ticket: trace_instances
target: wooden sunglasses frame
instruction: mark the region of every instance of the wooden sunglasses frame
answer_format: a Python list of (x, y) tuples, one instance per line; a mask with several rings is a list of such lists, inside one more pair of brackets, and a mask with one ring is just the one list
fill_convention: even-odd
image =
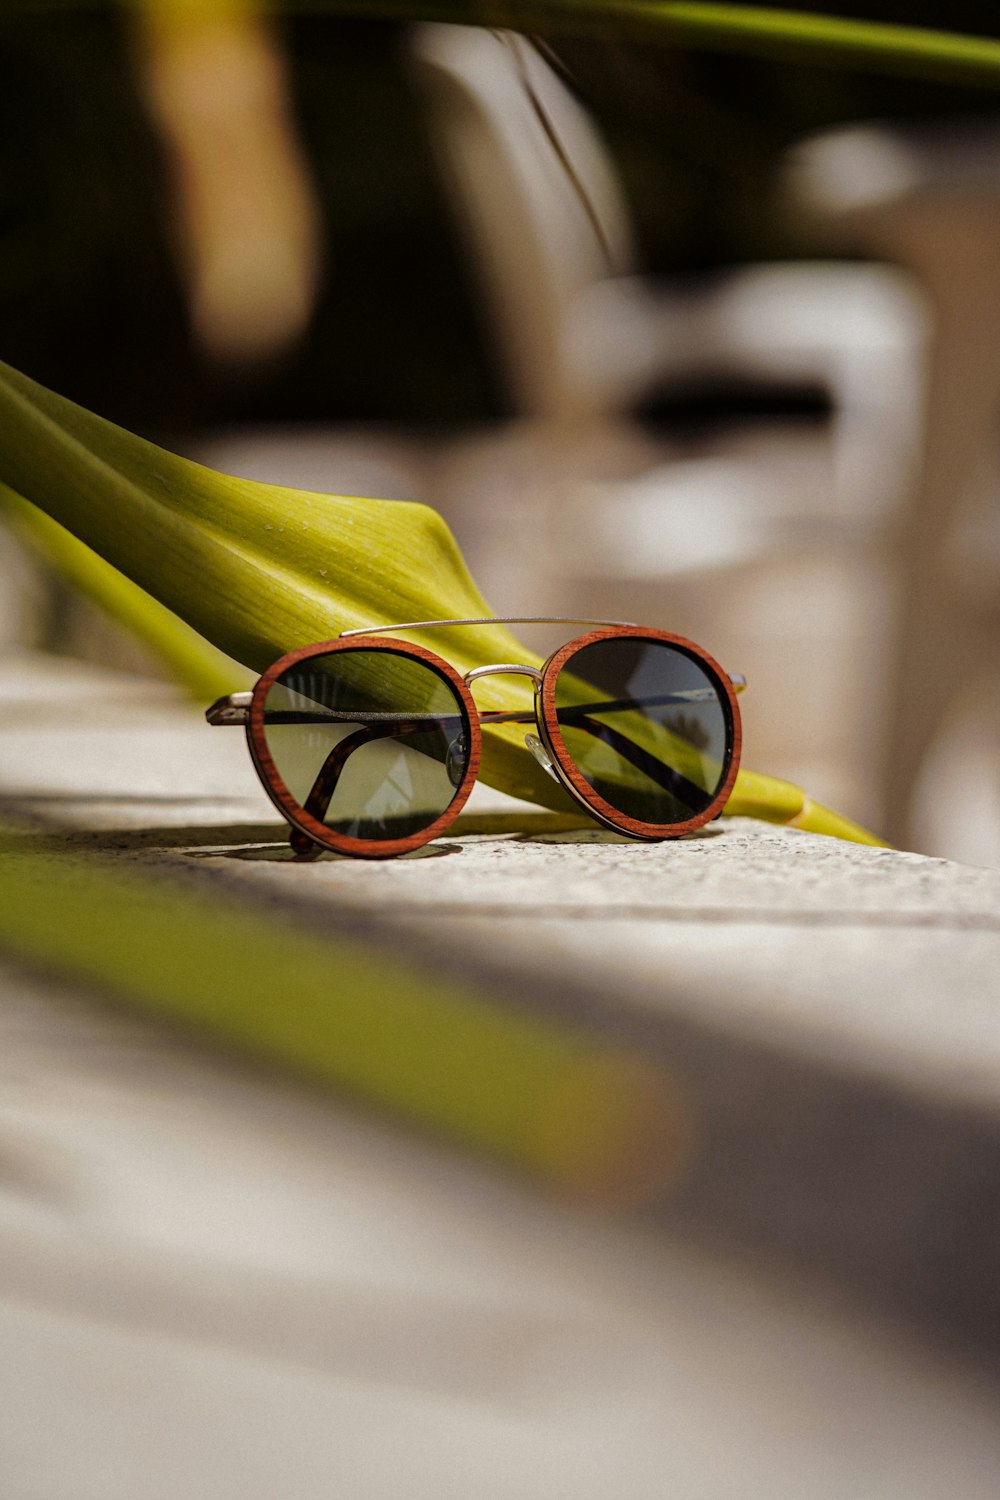
[[(482, 747), (481, 724), (524, 723), (536, 726), (556, 779), (576, 802), (602, 825), (638, 840), (659, 841), (692, 833), (719, 815), (730, 794), (738, 771), (742, 740), (741, 722), (734, 681), (704, 649), (682, 636), (641, 626), (608, 624), (575, 638), (549, 656), (541, 670), (512, 664), (474, 670), (469, 677), (507, 671), (531, 676), (535, 685), (534, 711), (510, 712), (479, 712), (466, 681), (445, 659), (424, 647), (381, 634), (386, 627), (376, 627), (371, 634), (356, 632), (291, 651), (280, 658), (258, 680), (245, 711), (234, 700), (222, 700), (207, 712), (211, 723), (245, 722), (250, 756), (269, 798), (292, 828), (291, 843), (298, 855), (310, 858), (325, 848), (360, 858), (389, 858), (415, 850), (444, 832), (459, 815), (478, 776)], [(452, 689), (466, 738), (467, 762), (448, 807), (425, 828), (400, 839), (368, 840), (341, 834), (313, 814), (290, 793), (280, 774), (266, 740), (265, 705), (272, 686), (289, 669), (310, 658), (357, 650), (388, 652), (422, 662)], [(687, 821), (651, 825), (623, 814), (599, 795), (578, 768), (562, 737), (556, 707), (556, 685), (560, 673), (578, 652), (599, 642), (629, 638), (667, 645), (698, 663), (717, 692), (727, 721), (723, 779), (709, 804)]]
[[(553, 654), (544, 665), (539, 693), (541, 710), (537, 719), (544, 744), (556, 763), (569, 790), (591, 815), (610, 828), (639, 840), (660, 841), (692, 833), (719, 815), (730, 795), (738, 771), (742, 744), (741, 716), (733, 684), (721, 667), (705, 650), (685, 637), (652, 629), (616, 626), (595, 630), (568, 643)], [(697, 662), (718, 692), (725, 711), (726, 743), (723, 780), (708, 807), (686, 821), (657, 825), (630, 818), (602, 798), (579, 770), (563, 739), (557, 714), (556, 687), (559, 674), (577, 653), (596, 643), (619, 638), (639, 639), (667, 645)]]
[[(445, 831), (459, 814), (477, 779), (481, 753), (481, 739), (477, 709), (466, 682), (450, 664), (425, 648), (408, 643), (379, 637), (353, 636), (296, 649), (279, 659), (259, 680), (254, 689), (246, 726), (251, 757), (269, 797), (293, 828), (292, 846), (297, 854), (308, 858), (317, 852), (317, 845), (348, 855), (365, 858), (389, 858), (415, 850)], [(366, 840), (340, 834), (311, 814), (293, 797), (282, 779), (266, 742), (265, 704), (273, 683), (293, 666), (313, 657), (358, 650), (387, 652), (423, 662), (454, 690), (468, 742), (468, 763), (448, 807), (424, 829), (398, 840)], [(295, 829), (305, 836), (305, 840), (294, 838)]]

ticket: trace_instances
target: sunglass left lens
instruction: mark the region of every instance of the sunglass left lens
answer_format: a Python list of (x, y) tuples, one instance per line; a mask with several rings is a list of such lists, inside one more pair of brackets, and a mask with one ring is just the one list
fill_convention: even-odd
[(358, 648), (308, 656), (288, 668), (272, 683), (264, 703), (264, 743), (282, 784), (275, 789), (289, 812), (303, 811), (345, 839), (374, 843), (408, 838), (431, 826), (453, 801), (469, 764), (469, 729), (463, 705), (453, 685), (428, 662), (391, 649)]
[(555, 687), (556, 718), (563, 747), (577, 773), (614, 813), (651, 828), (665, 828), (695, 820), (711, 806), (726, 778), (732, 753), (732, 715), (724, 691), (701, 658), (671, 643), (642, 637), (615, 636), (582, 646), (562, 665)]

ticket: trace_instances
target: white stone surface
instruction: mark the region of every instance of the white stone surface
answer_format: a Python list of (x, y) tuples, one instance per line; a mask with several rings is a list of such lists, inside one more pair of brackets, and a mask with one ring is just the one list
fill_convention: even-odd
[[(63, 827), (127, 834), (116, 854), (222, 882), (283, 901), (318, 903), (336, 914), (387, 915), (413, 934), (431, 935), (465, 953), (517, 954), (534, 975), (584, 974), (618, 994), (622, 1007), (679, 1009), (760, 1038), (786, 1042), (992, 1106), (1000, 1102), (1000, 871), (850, 844), (745, 819), (720, 821), (690, 840), (643, 845), (594, 827), (546, 833), (546, 815), (479, 787), (461, 820), (438, 842), (401, 860), (367, 862), (328, 856), (309, 864), (291, 858), (280, 821), (259, 786), (240, 730), (215, 730), (163, 688), (70, 663), (25, 658), (0, 671), (0, 789), (20, 807)], [(464, 832), (492, 813), (507, 814), (506, 826), (490, 834)]]
[(832, 1299), (748, 1271), (733, 1259), (684, 1248), (625, 1221), (584, 1215), (454, 1154), (281, 1081), (194, 1049), (165, 1030), (0, 966), (0, 1465), (10, 1500), (175, 1500), (178, 1495), (240, 1500), (398, 1499), (489, 1500), (659, 1500), (665, 1493), (706, 1500), (992, 1499), (1000, 1460), (995, 1387), (980, 1375)]
[[(0, 1467), (11, 1500), (311, 1499), (415, 1500), (607, 1500), (829, 1500), (993, 1497), (1000, 1465), (996, 1383), (931, 1339), (903, 1333), (882, 1311), (798, 1276), (751, 1270), (738, 1244), (711, 1252), (656, 1225), (588, 1213), (396, 1126), (0, 961)], [(595, 830), (548, 834), (536, 814), (490, 798), (434, 847), (393, 863), (295, 862), (250, 769), (241, 733), (214, 730), (159, 688), (80, 667), (26, 658), (0, 669), (0, 811), (66, 835), (65, 858), (111, 857), (252, 899), (263, 913), (317, 915), (426, 961), (437, 952), (524, 1004), (552, 990), (669, 1038), (697, 1036), (707, 1077), (725, 1062), (747, 1093), (727, 1095), (737, 1155), (703, 1167), (721, 1206), (740, 1190), (764, 1220), (791, 1203), (788, 1233), (838, 1245), (837, 1274), (856, 1259), (920, 1286), (947, 1281), (948, 1214), (964, 1201), (992, 1244), (974, 1184), (995, 1182), (1000, 1150), (996, 1090), (1000, 1061), (1000, 873), (848, 845), (741, 821), (670, 846), (635, 845)], [(981, 1123), (975, 1156), (951, 1141), (937, 1162), (921, 1156), (952, 1109)], [(952, 1232), (967, 1297), (992, 1297), (957, 1219)], [(854, 1092), (860, 1135), (837, 1113), (839, 1094), (814, 1102), (805, 1080), (816, 1075)], [(867, 1189), (852, 1223), (821, 1173)], [(866, 1167), (863, 1144), (881, 1123), (888, 1156)], [(907, 1155), (910, 1116), (926, 1128)], [(493, 807), (508, 819), (475, 833)]]

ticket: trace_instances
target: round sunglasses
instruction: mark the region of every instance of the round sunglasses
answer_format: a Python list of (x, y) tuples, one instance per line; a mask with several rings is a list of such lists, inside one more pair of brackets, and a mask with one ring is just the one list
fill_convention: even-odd
[[(292, 826), (291, 845), (298, 855), (310, 858), (325, 848), (363, 858), (387, 858), (414, 850), (441, 834), (460, 813), (478, 776), (484, 726), (529, 726), (524, 746), (567, 793), (599, 823), (633, 839), (662, 840), (693, 832), (722, 812), (740, 764), (741, 725), (736, 695), (744, 679), (726, 674), (707, 652), (682, 636), (630, 624), (521, 617), (501, 620), (425, 621), (367, 628), (286, 653), (263, 674), (251, 693), (235, 693), (213, 704), (205, 716), (212, 725), (245, 724), (251, 758), (270, 800)], [(494, 623), (596, 625), (551, 654), (540, 669), (527, 664), (499, 663), (477, 667), (463, 676), (440, 655), (389, 634), (394, 631)], [(476, 679), (492, 675), (520, 675), (533, 683), (534, 706), (518, 711), (478, 711), (470, 690)]]

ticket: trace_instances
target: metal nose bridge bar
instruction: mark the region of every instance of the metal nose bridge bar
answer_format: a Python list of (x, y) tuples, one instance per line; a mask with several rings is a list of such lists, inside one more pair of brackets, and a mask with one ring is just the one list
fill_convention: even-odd
[(470, 670), (464, 677), (464, 682), (468, 685), (482, 677), (497, 675), (523, 675), (531, 678), (537, 687), (541, 685), (542, 675), (540, 671), (526, 664), (502, 663), (480, 667)]
[[(537, 695), (542, 683), (542, 672), (526, 664), (500, 663), (471, 669), (463, 679), (467, 686), (479, 678), (494, 675), (524, 675), (533, 681)], [(547, 750), (535, 734), (530, 733), (524, 736), (525, 746), (543, 769), (561, 786), (560, 779)], [(530, 711), (512, 712), (484, 712), (481, 717), (482, 723), (515, 723), (526, 724), (535, 722), (535, 712)]]

